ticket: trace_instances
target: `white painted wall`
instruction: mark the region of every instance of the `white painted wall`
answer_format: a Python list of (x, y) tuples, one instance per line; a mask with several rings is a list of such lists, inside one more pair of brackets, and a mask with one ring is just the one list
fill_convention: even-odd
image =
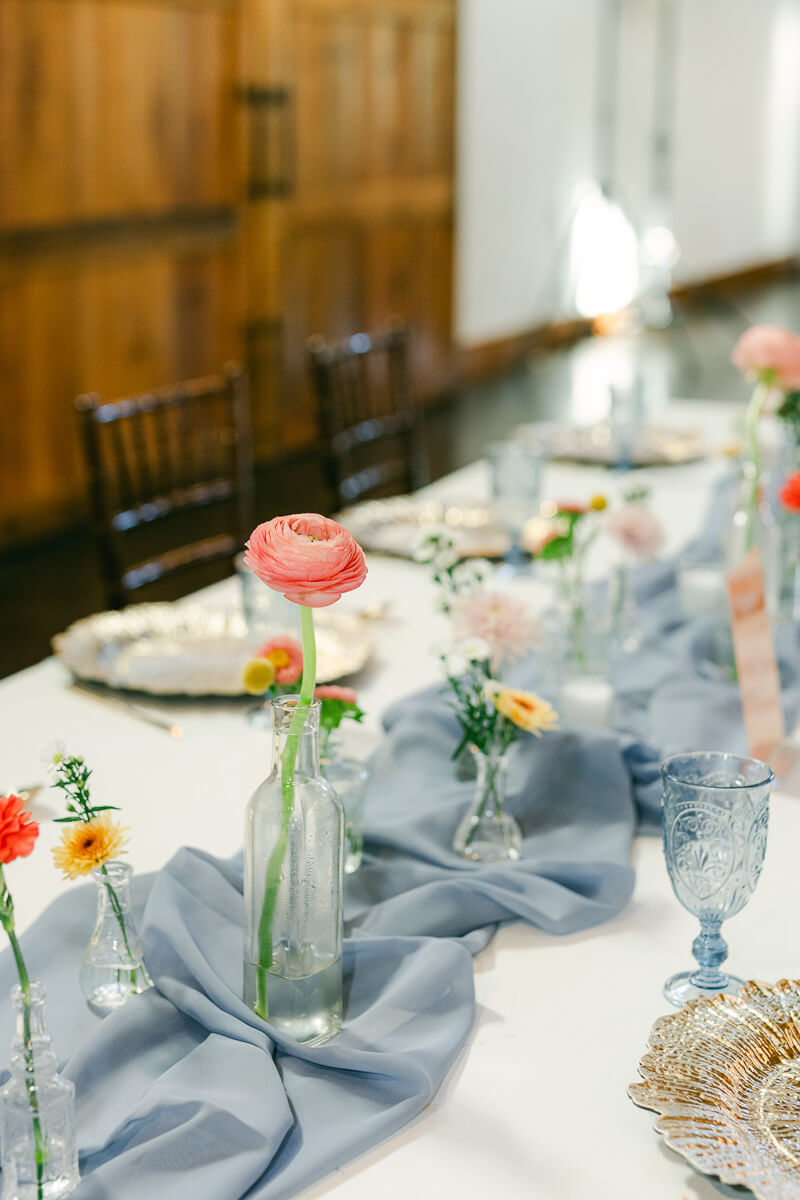
[[(569, 265), (564, 240), (577, 188), (592, 175), (596, 34), (600, 0), (460, 0), (457, 195), (456, 335), (467, 344), (510, 335), (570, 312), (565, 288)], [(697, 279), (800, 252), (800, 0), (674, 0), (679, 5), (680, 39), (676, 112), (672, 225), (683, 253), (675, 274), (678, 280)], [(656, 53), (656, 0), (622, 0), (624, 21), (618, 82), (619, 119), (616, 164), (618, 186), (638, 224), (649, 222), (649, 141), (653, 107), (652, 78)]]

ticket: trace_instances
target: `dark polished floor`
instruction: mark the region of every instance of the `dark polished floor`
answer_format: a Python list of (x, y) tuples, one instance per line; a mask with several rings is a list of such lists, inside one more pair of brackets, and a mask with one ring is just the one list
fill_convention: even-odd
[[(800, 330), (800, 278), (791, 278), (731, 295), (711, 292), (676, 311), (676, 320), (666, 331), (621, 334), (583, 340), (566, 349), (540, 355), (501, 378), (470, 387), (426, 413), (426, 436), (431, 478), (436, 478), (479, 457), (486, 444), (522, 422), (556, 417), (590, 423), (601, 418), (607, 410), (609, 383), (628, 384), (633, 376), (641, 379), (649, 408), (654, 411), (669, 398), (746, 399), (748, 387), (730, 363), (731, 349), (740, 332), (753, 322), (769, 322)], [(48, 654), (51, 636), (76, 619), (104, 606), (89, 530), (80, 527), (44, 542), (0, 556), (0, 677), (30, 665)], [(278, 511), (325, 509), (327, 495), (319, 463), (308, 454), (258, 473), (258, 511), (265, 519)]]

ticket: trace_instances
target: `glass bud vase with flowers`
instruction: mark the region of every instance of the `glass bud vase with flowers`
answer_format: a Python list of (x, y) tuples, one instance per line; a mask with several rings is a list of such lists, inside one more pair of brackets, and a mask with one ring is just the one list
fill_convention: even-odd
[(781, 588), (781, 532), (779, 524), (770, 508), (766, 481), (763, 475), (760, 430), (761, 417), (773, 407), (779, 414), (784, 411), (784, 420), (792, 421), (792, 410), (788, 398), (800, 385), (800, 337), (788, 330), (774, 326), (752, 326), (739, 338), (732, 355), (733, 364), (755, 384), (746, 415), (746, 451), (743, 457), (736, 510), (726, 540), (726, 555), (729, 566), (734, 566), (755, 546), (760, 550), (764, 573), (767, 608), (773, 616), (778, 614)]
[(342, 913), (344, 816), (340, 799), (321, 773), (319, 757), (320, 701), (314, 699), (316, 660), (313, 608), (328, 606), (361, 585), (367, 573), (363, 551), (343, 527), (317, 513), (279, 517), (258, 526), (250, 536), (244, 561), (263, 583), (299, 606), (303, 641), (303, 669), (299, 696), (280, 696), (273, 701), (273, 769), (247, 805), (244, 846), (244, 1000), (257, 1014), (300, 1042), (319, 1044), (338, 1033), (342, 1018)]
[(654, 558), (663, 543), (664, 535), (660, 523), (648, 505), (648, 489), (639, 486), (626, 493), (623, 504), (609, 512), (605, 522), (605, 531), (616, 543), (622, 555), (610, 580), (610, 628), (612, 640), (617, 649), (628, 652), (637, 650), (644, 639), (642, 622), (632, 583), (632, 568), (646, 563)]
[(79, 1173), (74, 1104), (75, 1086), (57, 1073), (58, 1060), (47, 1031), (44, 988), (30, 978), (16, 932), (14, 906), (3, 868), (8, 864), (31, 853), (39, 833), (38, 825), (24, 809), (22, 799), (14, 794), (0, 797), (0, 921), (9, 939), (20, 983), (11, 990), (16, 1014), (16, 1032), (12, 1042), (10, 1078), (0, 1090), (0, 1134), (4, 1200), (59, 1200), (72, 1194), (79, 1182)]
[(449, 686), (453, 694), (453, 707), (463, 736), (452, 756), (455, 760), (468, 746), (477, 760), (477, 780), (472, 802), (457, 828), (453, 844), (453, 852), (470, 861), (483, 863), (519, 859), (522, 847), (522, 834), (517, 821), (505, 810), (505, 779), (506, 751), (522, 730), (538, 736), (544, 731), (557, 728), (557, 715), (548, 702), (533, 693), (506, 687), (488, 676), (488, 659), (483, 648), (477, 642), (472, 648), (462, 647), (468, 669), (456, 674), (447, 657), (443, 656)]
[(793, 622), (800, 623), (800, 469), (785, 480), (780, 493), (780, 498), (784, 514), (784, 527), (781, 590), (781, 611)]
[(67, 825), (59, 845), (53, 849), (54, 862), (68, 880), (90, 874), (97, 887), (97, 908), (95, 926), (81, 965), (80, 974), (81, 989), (93, 1011), (103, 1015), (125, 1004), (129, 998), (153, 986), (145, 965), (140, 938), (131, 907), (129, 888), (132, 871), (129, 865), (117, 859), (125, 851), (128, 832), (110, 817), (116, 806), (92, 805), (89, 784), (91, 773), (83, 758), (56, 751), (51, 758), (55, 786), (65, 793), (67, 815), (55, 821)]
[(601, 529), (598, 517), (607, 507), (606, 497), (598, 494), (588, 504), (562, 503), (554, 505), (551, 513), (552, 527), (535, 552), (535, 556), (546, 562), (556, 562), (559, 571), (557, 588), (558, 624), (551, 646), (556, 646), (561, 660), (557, 673), (590, 674), (607, 650), (608, 626), (608, 611), (600, 614), (590, 605), (586, 584), (586, 559)]

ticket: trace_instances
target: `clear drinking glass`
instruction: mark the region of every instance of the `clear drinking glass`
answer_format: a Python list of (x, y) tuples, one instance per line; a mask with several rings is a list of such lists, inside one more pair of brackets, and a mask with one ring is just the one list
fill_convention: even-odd
[(319, 748), (320, 700), (311, 701), (299, 732), (290, 732), (298, 696), (280, 696), (273, 701), (273, 764), (271, 773), (253, 795), (247, 807), (244, 847), (245, 944), (244, 949), (244, 1000), (257, 1013), (299, 1042), (322, 1043), (340, 1030), (342, 1010), (342, 918), (344, 817), (342, 804), (333, 787), (321, 774)]
[(254, 648), (269, 637), (281, 634), (300, 638), (298, 606), (289, 601), (282, 595), (266, 586), (244, 563), (244, 554), (236, 555), (234, 563), (240, 586), (242, 605), (250, 645)]
[(522, 532), (527, 521), (537, 513), (540, 500), (544, 456), (541, 449), (523, 439), (492, 443), (487, 448), (487, 456), (490, 468), (493, 510), (498, 524), (509, 534), (510, 546), (504, 560), (511, 572), (517, 572), (526, 560), (521, 544)]
[(729, 949), (720, 932), (723, 920), (738, 914), (748, 901), (758, 882), (766, 849), (770, 787), (774, 777), (771, 768), (763, 762), (726, 753), (705, 751), (675, 755), (662, 762), (664, 853), (673, 889), (682, 906), (700, 919), (701, 931), (691, 946), (699, 968), (674, 975), (663, 986), (666, 1000), (679, 1007), (689, 998), (736, 992), (744, 981), (721, 970)]
[(334, 730), (326, 737), (321, 762), (323, 775), (334, 788), (343, 805), (345, 820), (345, 847), (344, 870), (345, 875), (353, 874), (360, 868), (363, 855), (363, 845), (364, 811), (370, 775), (367, 764), (344, 753)]

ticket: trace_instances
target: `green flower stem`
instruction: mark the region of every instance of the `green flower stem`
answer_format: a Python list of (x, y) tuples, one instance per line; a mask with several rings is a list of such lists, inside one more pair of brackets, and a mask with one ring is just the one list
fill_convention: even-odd
[(272, 927), (288, 840), (288, 831), (294, 800), (294, 775), (300, 738), (313, 695), (316, 677), (316, 648), (312, 608), (301, 605), (300, 610), (303, 650), (303, 671), (299, 698), (290, 725), (281, 760), (282, 814), (280, 832), (267, 864), (265, 890), (258, 931), (259, 957), (257, 968), (257, 990), (255, 1012), (264, 1019), (268, 1020), (267, 974), (272, 964), (273, 952)]
[(43, 1200), (43, 1175), (46, 1150), (42, 1133), (35, 1073), (35, 1057), (32, 1043), (30, 1017), (31, 993), (29, 976), (16, 934), (13, 911), (13, 902), (5, 880), (2, 865), (0, 865), (0, 893), (2, 900), (0, 911), (0, 922), (7, 933), (16, 965), (23, 1001), (23, 1053), (26, 1065), (26, 1081), (33, 1126), (37, 1180), (37, 1200)]
[(470, 829), (464, 843), (465, 848), (471, 844), (479, 829), (487, 807), (490, 802), (497, 816), (501, 816), (502, 808), (499, 791), (499, 786), (503, 764), (502, 754), (497, 755), (491, 753), (484, 756), (486, 773), (485, 785), (481, 802), (475, 815), (475, 820)]
[(765, 372), (755, 388), (747, 409), (746, 426), (750, 455), (754, 470), (750, 491), (747, 515), (746, 540), (746, 550), (751, 549), (754, 543), (755, 521), (759, 501), (761, 466), (761, 459), (758, 435), (758, 424), (766, 403), (770, 388), (770, 381)]
[[(124, 917), (121, 905), (109, 877), (105, 863), (99, 868), (105, 879), (104, 885), (107, 891), (111, 905), (119, 925), (123, 940), (129, 958), (133, 963), (134, 959), (128, 940)], [(130, 973), (131, 984), (136, 985), (136, 969), (134, 968)], [(118, 982), (120, 982), (118, 970)]]

